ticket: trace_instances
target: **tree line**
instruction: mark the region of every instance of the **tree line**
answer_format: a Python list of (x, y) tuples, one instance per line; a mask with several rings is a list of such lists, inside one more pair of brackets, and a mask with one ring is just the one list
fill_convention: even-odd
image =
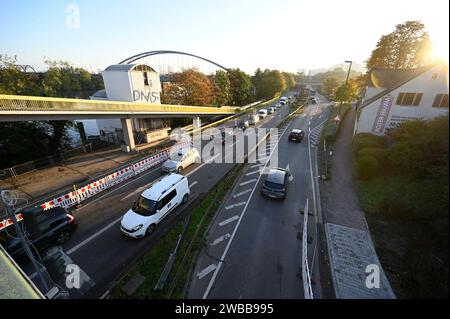
[(257, 69), (254, 75), (250, 75), (237, 68), (235, 69), (219, 70), (213, 75), (206, 75), (195, 69), (189, 69), (170, 75), (170, 83), (163, 85), (162, 102), (169, 104), (187, 105), (210, 106), (242, 106), (260, 100), (272, 98), (285, 91), (292, 88), (296, 85), (295, 75), (292, 73), (266, 69), (264, 71)]

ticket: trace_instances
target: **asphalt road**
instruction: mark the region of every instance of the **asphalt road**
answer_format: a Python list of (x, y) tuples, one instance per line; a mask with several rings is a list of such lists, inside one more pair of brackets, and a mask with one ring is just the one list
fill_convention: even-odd
[[(308, 133), (310, 128), (319, 128), (326, 118), (327, 108), (322, 104), (307, 106), (303, 113), (280, 130), (277, 137), (278, 143), (271, 157), (278, 156), (278, 167), (286, 168), (291, 172), (293, 179), (289, 182), (286, 200), (274, 200), (263, 196), (260, 192), (261, 185), (264, 179), (264, 172), (260, 173), (261, 165), (248, 163), (240, 179), (235, 185), (230, 197), (224, 203), (208, 233), (207, 244), (199, 258), (191, 281), (188, 298), (260, 299), (269, 298), (303, 298), (303, 287), (301, 275), (302, 244), (301, 240), (303, 216), (300, 212), (304, 207), (307, 197), (310, 201), (310, 209), (314, 210), (308, 146)], [(317, 248), (316, 215), (311, 215), (307, 234), (312, 238), (308, 250), (309, 266), (314, 269)], [(299, 144), (288, 141), (289, 132), (295, 128), (305, 130), (305, 138)], [(316, 295), (320, 295), (320, 287), (316, 287)], [(318, 271), (314, 278), (319, 282)]]
[[(123, 236), (119, 229), (120, 219), (146, 187), (152, 182), (163, 175), (160, 166), (156, 166), (148, 171), (137, 176), (84, 202), (82, 207), (73, 211), (78, 227), (72, 238), (62, 247), (74, 263), (86, 274), (81, 289), (69, 289), (70, 298), (98, 298), (104, 295), (114, 284), (123, 275), (157, 242), (159, 238), (185, 216), (186, 216), (197, 198), (208, 191), (234, 167), (233, 163), (200, 163), (194, 164), (183, 170), (182, 174), (186, 175), (191, 186), (191, 194), (190, 201), (185, 205), (178, 208), (161, 222), (153, 234), (145, 238), (137, 240)], [(290, 112), (289, 107), (285, 106), (279, 111), (260, 122), (259, 127), (274, 127), (284, 119)], [(30, 274), (36, 284), (40, 285), (30, 266), (26, 265), (25, 271)], [(220, 126), (224, 127), (233, 127), (234, 120)]]

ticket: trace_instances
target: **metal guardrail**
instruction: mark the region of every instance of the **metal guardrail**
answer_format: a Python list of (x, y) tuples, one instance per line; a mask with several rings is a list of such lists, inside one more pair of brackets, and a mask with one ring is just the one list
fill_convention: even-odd
[(235, 108), (226, 106), (220, 107), (185, 106), (179, 105), (157, 104), (111, 101), (90, 100), (84, 99), (62, 98), (10, 95), (0, 95), (0, 117), (3, 112), (58, 112), (95, 112), (99, 113), (118, 112), (124, 113), (128, 112), (169, 113), (200, 114), (235, 114)]
[(308, 208), (309, 202), (307, 198), (304, 211), (303, 233), (302, 236), (302, 277), (304, 292), (305, 299), (313, 299), (313, 294), (312, 290), (310, 273), (309, 269), (308, 256), (307, 254), (308, 252), (307, 245), (308, 247), (307, 238), (308, 240), (307, 233), (307, 228), (308, 218), (309, 206)]

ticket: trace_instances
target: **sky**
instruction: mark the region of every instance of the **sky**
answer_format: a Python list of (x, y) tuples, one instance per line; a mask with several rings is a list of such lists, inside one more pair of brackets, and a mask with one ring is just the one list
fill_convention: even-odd
[(449, 0), (443, 0), (280, 0), (163, 0), (159, 1), (143, 0), (39, 0), (0, 0), (0, 54), (17, 55), (19, 64), (31, 64), (39, 70), (44, 69), (44, 59), (69, 61), (74, 65), (96, 72), (135, 54), (156, 50), (177, 50), (202, 56), (227, 67), (238, 67), (251, 74), (258, 67), (295, 72), (302, 68), (307, 70), (327, 67), (349, 60), (362, 64), (369, 56), (381, 35), (391, 33), (397, 24), (410, 20), (419, 20), (424, 23), (440, 55), (448, 60), (449, 16)]

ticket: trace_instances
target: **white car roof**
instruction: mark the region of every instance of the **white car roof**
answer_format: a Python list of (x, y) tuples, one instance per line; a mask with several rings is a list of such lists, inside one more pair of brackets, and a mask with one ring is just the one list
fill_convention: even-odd
[(300, 133), (303, 131), (300, 129), (294, 129), (293, 128), (292, 133)]
[(147, 189), (142, 193), (142, 196), (148, 199), (157, 201), (165, 191), (173, 186), (182, 180), (182, 179), (186, 177), (178, 174), (171, 173), (154, 183)]

